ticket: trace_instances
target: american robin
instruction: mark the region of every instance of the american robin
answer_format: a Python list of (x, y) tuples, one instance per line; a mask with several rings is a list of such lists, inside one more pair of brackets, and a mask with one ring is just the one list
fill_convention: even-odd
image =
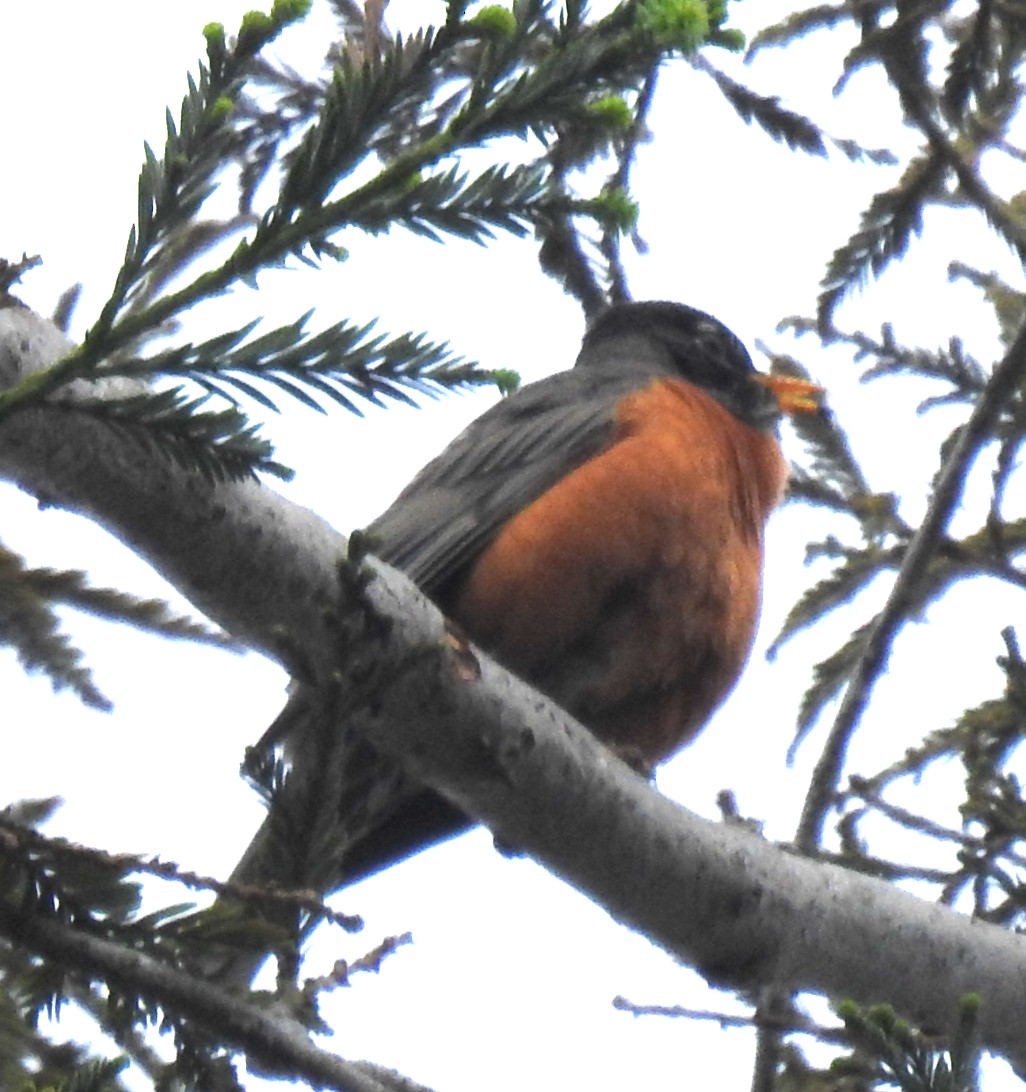
[[(526, 386), (482, 415), (421, 471), (367, 531), (373, 552), (405, 573), (484, 650), (553, 699), (613, 749), (651, 769), (692, 739), (733, 687), (749, 654), (759, 614), (764, 523), (783, 493), (787, 472), (775, 431), (781, 413), (815, 408), (816, 388), (805, 382), (757, 373), (740, 340), (712, 316), (674, 302), (646, 302), (611, 305), (590, 324), (574, 368)], [(426, 789), (346, 852), (344, 883), (351, 883), (471, 825), (468, 817)]]

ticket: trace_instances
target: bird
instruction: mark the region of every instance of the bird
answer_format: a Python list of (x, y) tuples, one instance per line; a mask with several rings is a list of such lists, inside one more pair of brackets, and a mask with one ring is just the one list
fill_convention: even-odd
[[(388, 508), (362, 531), (359, 546), (406, 574), (475, 645), (558, 704), (618, 755), (646, 775), (693, 739), (735, 685), (751, 650), (760, 608), (765, 524), (784, 493), (788, 472), (777, 434), (782, 415), (817, 411), (822, 390), (805, 380), (758, 373), (743, 343), (718, 319), (679, 302), (647, 301), (612, 303), (590, 320), (574, 367), (522, 387), (479, 416), (413, 478)], [(338, 733), (331, 692), (297, 678), (287, 705), (244, 764), (294, 745), (292, 769), (267, 817), (229, 878), (243, 934), (193, 960), (194, 970), (227, 986), (247, 985), (266, 954), (268, 924), (291, 944), (318, 920), (265, 893), (327, 893), (348, 887), (474, 825), (472, 819), (359, 738), (347, 738), (326, 766), (315, 741)], [(219, 897), (211, 920), (223, 931), (225, 905)], [(255, 916), (265, 924), (252, 935), (245, 930)]]
[[(405, 573), (477, 646), (563, 708), (615, 752), (646, 773), (676, 753), (697, 735), (733, 688), (750, 654), (760, 612), (764, 526), (785, 492), (788, 470), (776, 432), (782, 415), (817, 410), (820, 388), (803, 380), (759, 373), (743, 343), (718, 319), (680, 302), (644, 301), (610, 304), (590, 322), (574, 367), (524, 386), (482, 414), (417, 474), (389, 507), (364, 530), (371, 553)], [(473, 825), (455, 806), (427, 788), (410, 795), (344, 852), (342, 887), (361, 880)]]

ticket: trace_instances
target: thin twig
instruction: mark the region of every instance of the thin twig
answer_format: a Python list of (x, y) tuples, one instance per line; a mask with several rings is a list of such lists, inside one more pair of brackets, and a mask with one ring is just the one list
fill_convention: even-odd
[(182, 869), (176, 863), (162, 860), (157, 857), (147, 859), (133, 854), (111, 852), (81, 845), (58, 837), (49, 837), (29, 828), (0, 817), (0, 827), (6, 835), (16, 839), (22, 851), (32, 850), (43, 851), (67, 858), (90, 861), (97, 865), (126, 874), (145, 874), (180, 884), (194, 891), (210, 891), (221, 897), (240, 902), (270, 903), (309, 913), (323, 920), (339, 926), (349, 932), (359, 932), (363, 926), (362, 918), (335, 911), (308, 891), (297, 891), (223, 881)]
[[(620, 190), (627, 194), (630, 190), (630, 175), (635, 162), (638, 146), (647, 138), (647, 118), (653, 103), (657, 86), (659, 67), (658, 62), (649, 71), (640, 90), (635, 107), (634, 118), (618, 156), (618, 167), (606, 182), (605, 190)], [(623, 263), (620, 243), (621, 233), (618, 227), (610, 225), (603, 230), (599, 248), (606, 261), (609, 280), (609, 300), (614, 303), (628, 301), (631, 297), (627, 282), (627, 275)]]
[[(881, 795), (861, 779), (852, 778), (852, 794), (889, 819), (899, 825), (937, 840), (955, 843), (963, 849), (978, 853), (984, 853), (994, 848), (986, 839), (948, 827), (883, 799)], [(1010, 851), (1000, 854), (1012, 864), (1026, 870), (1026, 856)]]
[(216, 1028), (217, 1039), (243, 1051), (264, 1071), (310, 1081), (314, 1087), (337, 1089), (341, 1092), (382, 1092), (387, 1088), (419, 1088), (360, 1062), (350, 1062), (313, 1044), (305, 1027), (283, 1009), (253, 1004), (196, 976), (174, 969), (143, 953), (42, 916), (21, 914), (0, 904), (0, 930), (57, 965), (124, 986), (211, 1029)]
[(874, 684), (886, 667), (890, 650), (903, 621), (917, 583), (941, 543), (950, 520), (960, 500), (970, 465), (990, 436), (1003, 406), (1026, 376), (1026, 326), (1022, 327), (1004, 359), (996, 367), (948, 458), (923, 523), (909, 545), (888, 599), (869, 631), (861, 657), (855, 667), (836, 718), (812, 778), (796, 837), (796, 845), (804, 852), (811, 852), (819, 845), (828, 812), (835, 800), (847, 746), (867, 707)]
[(637, 1017), (646, 1016), (659, 1016), (713, 1022), (724, 1028), (758, 1029), (763, 1028), (784, 1034), (804, 1034), (812, 1036), (824, 1042), (847, 1043), (844, 1027), (827, 1027), (817, 1023), (790, 1007), (785, 1015), (754, 1012), (750, 1014), (734, 1014), (713, 1010), (694, 1009), (680, 1006), (646, 1005), (635, 1003), (622, 996), (616, 996), (612, 1003), (614, 1008)]

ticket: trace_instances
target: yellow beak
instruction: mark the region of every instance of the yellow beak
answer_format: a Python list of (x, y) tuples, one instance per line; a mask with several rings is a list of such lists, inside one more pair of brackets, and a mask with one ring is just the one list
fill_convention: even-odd
[(777, 374), (760, 374), (756, 377), (758, 382), (771, 390), (777, 399), (781, 412), (787, 414), (816, 412), (819, 410), (823, 389), (817, 385), (803, 379)]

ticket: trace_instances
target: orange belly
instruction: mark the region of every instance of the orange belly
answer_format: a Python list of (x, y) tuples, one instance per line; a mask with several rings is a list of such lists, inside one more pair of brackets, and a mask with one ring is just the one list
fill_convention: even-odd
[(614, 444), (566, 477), (510, 521), (477, 560), (444, 609), (501, 662), (564, 706), (598, 737), (653, 764), (669, 756), (696, 733), (732, 688), (750, 652), (760, 606), (763, 526), (785, 487), (786, 467), (774, 436), (743, 424), (711, 397), (681, 380), (660, 380), (620, 403)]

